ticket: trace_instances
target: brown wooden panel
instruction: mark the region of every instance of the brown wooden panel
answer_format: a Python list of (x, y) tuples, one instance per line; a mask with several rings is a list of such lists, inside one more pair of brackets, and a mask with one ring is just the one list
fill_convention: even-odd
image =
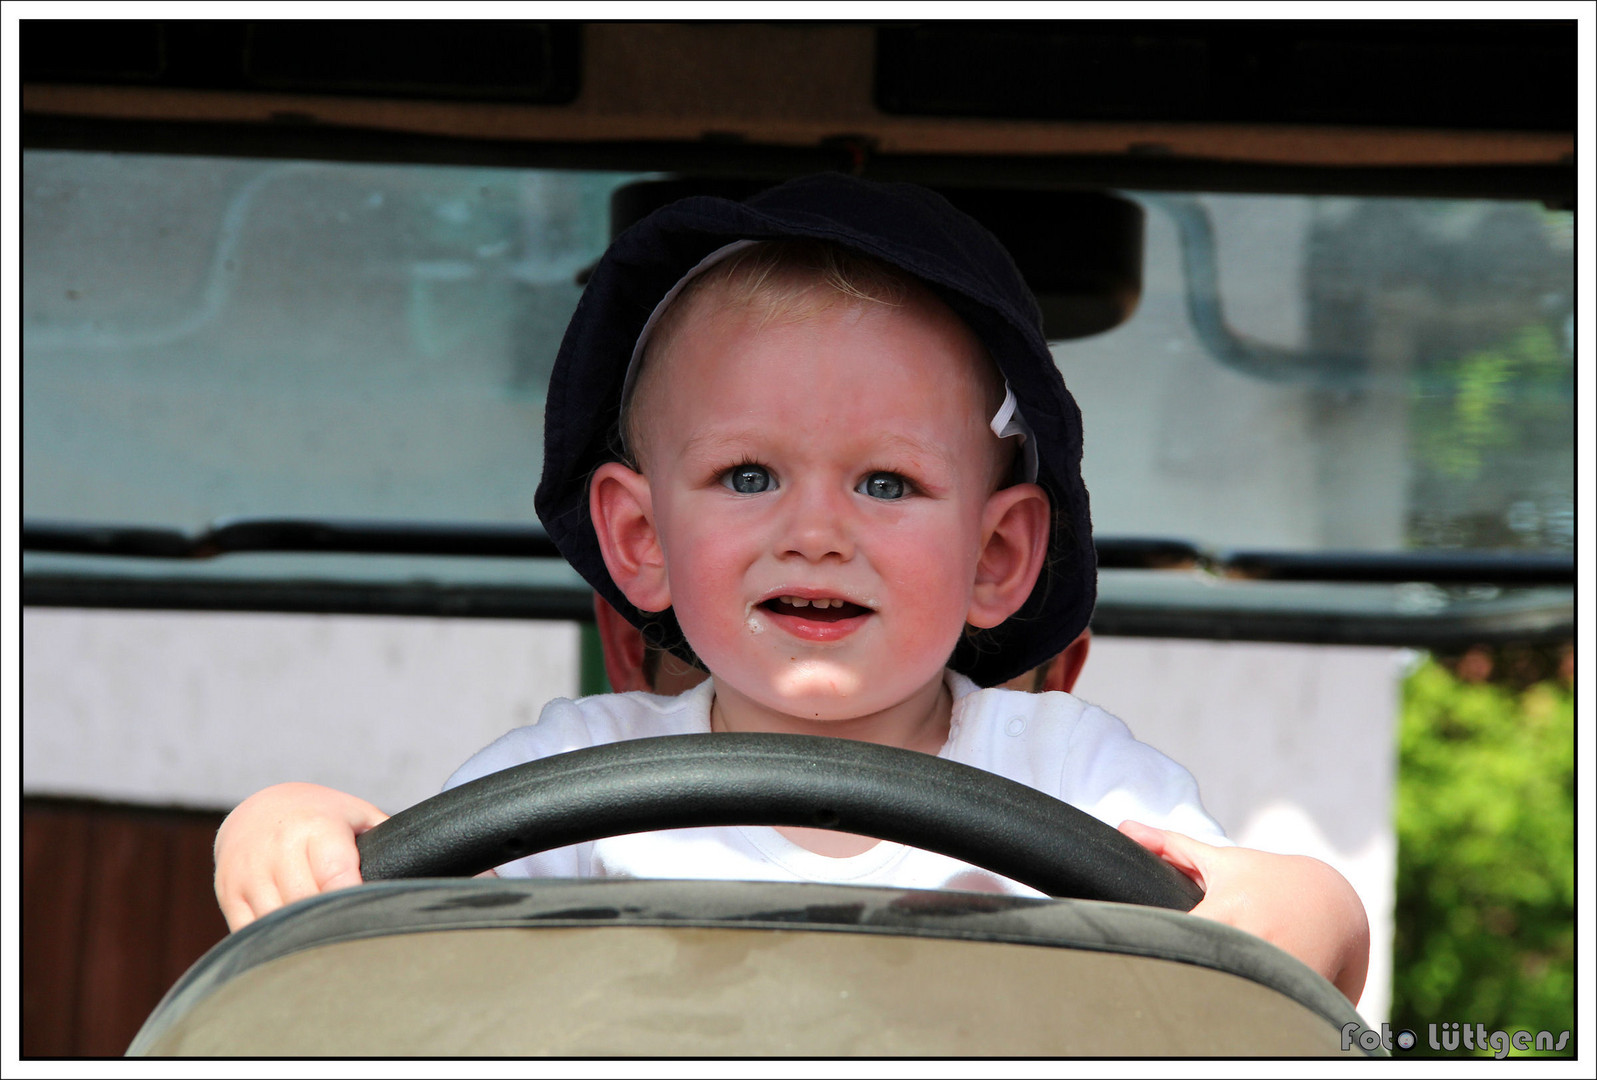
[(84, 883), (86, 879), (88, 820), (83, 813), (62, 808), (28, 806), (22, 818), (22, 884), (20, 936), (21, 1056), (26, 1057), (62, 1056), (73, 1053), (81, 956)]
[(169, 885), (165, 844), (158, 828), (122, 815), (106, 815), (94, 819), (90, 843), (94, 869), (85, 892), (83, 985), (78, 998), (80, 1010), (78, 1052), (89, 1055), (118, 1055), (124, 1052), (148, 1010), (163, 992), (165, 937), (165, 908)]
[(23, 1056), (120, 1056), (170, 984), (226, 931), (211, 890), (211, 842), (223, 814), (29, 798), (23, 812)]
[(162, 976), (164, 984), (169, 987), (199, 958), (227, 934), (227, 926), (215, 899), (213, 884), (213, 842), (219, 821), (186, 819), (169, 822), (173, 847), (171, 856), (169, 906), (167, 912), (167, 948)]

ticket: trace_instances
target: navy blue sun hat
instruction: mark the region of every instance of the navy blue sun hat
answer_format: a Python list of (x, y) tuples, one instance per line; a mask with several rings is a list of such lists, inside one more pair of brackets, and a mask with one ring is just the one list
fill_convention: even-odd
[(587, 485), (596, 467), (615, 458), (624, 380), (640, 334), (666, 293), (710, 254), (736, 241), (801, 239), (831, 242), (903, 270), (929, 286), (981, 340), (1012, 391), (1038, 454), (1037, 481), (1049, 494), (1054, 509), (1047, 564), (1024, 607), (1001, 626), (962, 639), (949, 665), (982, 686), (996, 685), (1036, 667), (1066, 648), (1089, 623), (1096, 597), (1096, 568), (1088, 496), (1081, 478), (1082, 432), (1079, 411), (1048, 351), (1037, 304), (1008, 253), (991, 233), (935, 192), (909, 184), (880, 184), (833, 173), (797, 179), (741, 202), (705, 196), (687, 198), (657, 210), (618, 236), (595, 267), (565, 335), (551, 377), (546, 407), (544, 466), (534, 505), (547, 532), (571, 565), (651, 642), (696, 663), (671, 610), (654, 614), (633, 608), (609, 576), (589, 514)]

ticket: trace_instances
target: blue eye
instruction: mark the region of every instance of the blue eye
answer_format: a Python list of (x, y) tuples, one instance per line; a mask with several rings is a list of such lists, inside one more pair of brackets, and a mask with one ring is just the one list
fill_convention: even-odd
[(768, 470), (761, 466), (749, 464), (739, 466), (728, 471), (721, 478), (722, 484), (739, 494), (754, 494), (766, 491), (775, 486), (774, 482)]
[(902, 477), (889, 472), (875, 472), (865, 478), (856, 489), (859, 493), (878, 499), (887, 500), (895, 500), (903, 498), (907, 493), (908, 486)]

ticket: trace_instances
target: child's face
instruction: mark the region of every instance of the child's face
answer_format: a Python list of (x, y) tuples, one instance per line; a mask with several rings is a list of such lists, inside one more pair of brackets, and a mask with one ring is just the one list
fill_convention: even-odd
[(976, 339), (952, 313), (930, 298), (913, 298), (903, 306), (838, 303), (795, 321), (762, 322), (762, 312), (698, 302), (652, 364), (659, 364), (644, 403), (642, 462), (674, 612), (689, 642), (723, 688), (785, 715), (824, 720), (872, 716), (936, 685), (966, 623), (983, 542), (984, 512), (1000, 471), (1000, 443), (988, 427), (989, 404), (980, 373), (987, 362)]

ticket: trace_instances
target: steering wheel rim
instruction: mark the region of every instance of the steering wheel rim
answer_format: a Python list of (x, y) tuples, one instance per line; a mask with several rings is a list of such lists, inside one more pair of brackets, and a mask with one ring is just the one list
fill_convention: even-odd
[(1007, 778), (914, 751), (819, 736), (718, 733), (627, 740), (540, 759), (471, 781), (402, 811), (358, 838), (363, 879), (470, 876), (536, 852), (626, 833), (706, 826), (753, 825), (818, 827), (872, 836), (947, 855), (1056, 896), (1190, 910), (1203, 895), (1197, 884), (1113, 828), (1068, 804)]

